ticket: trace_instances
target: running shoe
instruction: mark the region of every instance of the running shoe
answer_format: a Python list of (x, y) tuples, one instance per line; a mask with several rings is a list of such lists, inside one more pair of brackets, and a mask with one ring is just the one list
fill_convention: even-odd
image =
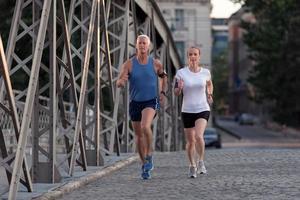
[(152, 178), (151, 177), (151, 175), (149, 169), (148, 171), (144, 169), (146, 168), (144, 166), (146, 165), (142, 165), (142, 169), (141, 178), (145, 180)]
[(200, 160), (198, 163), (197, 173), (200, 174), (206, 174), (207, 172), (205, 165), (204, 166), (204, 161)]
[(147, 171), (153, 170), (154, 166), (153, 163), (153, 159), (152, 155), (148, 155), (147, 157), (146, 155), (145, 161), (146, 159), (146, 163), (144, 165), (144, 169)]
[(188, 176), (191, 178), (196, 178), (197, 176), (197, 168), (194, 166), (190, 166), (189, 168), (189, 172)]

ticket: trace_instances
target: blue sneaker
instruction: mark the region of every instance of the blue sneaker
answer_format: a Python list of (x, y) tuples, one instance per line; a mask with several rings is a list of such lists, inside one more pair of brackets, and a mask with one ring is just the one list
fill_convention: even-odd
[(141, 175), (142, 179), (146, 180), (151, 178), (151, 175), (149, 169), (147, 172), (145, 169), (144, 164), (142, 167), (142, 171)]
[(153, 170), (154, 166), (153, 163), (153, 159), (152, 155), (148, 155), (147, 157), (146, 155), (145, 161), (146, 159), (146, 164), (145, 162), (144, 167), (145, 171), (148, 171)]

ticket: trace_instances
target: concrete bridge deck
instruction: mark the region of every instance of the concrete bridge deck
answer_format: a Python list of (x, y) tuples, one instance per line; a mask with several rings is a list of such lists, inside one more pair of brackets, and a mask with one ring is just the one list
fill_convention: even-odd
[[(187, 159), (184, 151), (163, 153), (155, 152), (155, 167), (151, 180), (145, 181), (140, 179), (140, 165), (136, 154), (121, 154), (121, 157), (113, 156), (105, 157), (107, 164), (103, 167), (88, 167), (87, 173), (77, 170), (73, 178), (65, 177), (61, 183), (57, 184), (40, 184), (34, 185), (35, 191), (29, 194), (26, 190), (18, 192), (18, 199), (60, 199), (163, 199), (252, 199), (300, 199), (299, 184), (300, 186), (300, 173), (299, 169), (300, 159), (300, 135), (285, 135), (278, 132), (274, 132), (266, 130), (259, 126), (240, 126), (231, 121), (224, 121), (220, 120), (219, 125), (228, 132), (233, 131), (233, 135), (238, 134), (244, 134), (249, 135), (249, 130), (255, 129), (254, 134), (265, 134), (261, 140), (257, 137), (251, 139), (246, 137), (237, 139), (231, 135), (222, 132), (223, 144), (223, 148), (219, 149), (207, 148), (206, 155), (206, 163), (209, 174), (198, 176), (196, 180), (187, 178)], [(2, 199), (7, 199), (7, 193), (2, 192)], [(270, 139), (265, 139), (268, 135)]]

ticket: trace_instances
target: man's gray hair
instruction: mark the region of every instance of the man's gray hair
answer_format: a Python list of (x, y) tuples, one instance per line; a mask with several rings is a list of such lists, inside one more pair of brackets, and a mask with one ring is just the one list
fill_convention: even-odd
[(137, 36), (137, 41), (141, 38), (146, 38), (148, 41), (149, 46), (151, 42), (149, 36), (144, 34)]

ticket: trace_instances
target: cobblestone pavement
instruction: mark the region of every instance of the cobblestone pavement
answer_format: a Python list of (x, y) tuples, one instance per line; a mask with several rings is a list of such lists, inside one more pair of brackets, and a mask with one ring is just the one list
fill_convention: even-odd
[(295, 200), (300, 199), (300, 148), (224, 148), (219, 150), (213, 149), (207, 149), (206, 154), (206, 166), (208, 170), (208, 174), (204, 175), (200, 175), (195, 179), (191, 179), (187, 177), (187, 173), (188, 167), (185, 152), (157, 153), (154, 156), (155, 168), (153, 172), (151, 180), (141, 180), (139, 176), (140, 170), (140, 165), (136, 162), (83, 187), (63, 196), (64, 200), (77, 199), (127, 200), (138, 199), (150, 200), (163, 199), (181, 200), (184, 199), (229, 200), (283, 200), (288, 199)]

